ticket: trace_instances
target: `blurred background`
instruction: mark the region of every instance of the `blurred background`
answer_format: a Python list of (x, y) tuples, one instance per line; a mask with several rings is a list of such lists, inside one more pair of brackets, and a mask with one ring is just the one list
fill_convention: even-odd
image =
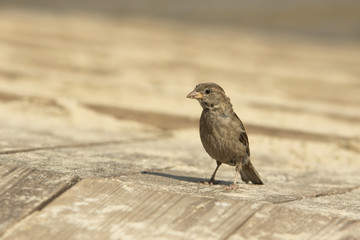
[(335, 0), (295, 1), (276, 0), (271, 2), (263, 0), (258, 1), (244, 0), (239, 1), (227, 0), (221, 2), (213, 0), (207, 1), (193, 1), (187, 0), (179, 2), (172, 0), (155, 0), (147, 1), (143, 0), (133, 1), (118, 1), (78, 0), (74, 1), (66, 0), (45, 1), (41, 0), (1, 0), (1, 7), (5, 10), (11, 8), (41, 11), (61, 15), (92, 14), (107, 18), (115, 18), (120, 21), (126, 19), (141, 19), (151, 21), (157, 21), (202, 27), (214, 30), (218, 28), (227, 28), (231, 31), (240, 32), (248, 31), (260, 34), (273, 34), (292, 35), (303, 38), (318, 38), (330, 41), (339, 40), (355, 41), (360, 39), (359, 18), (360, 4), (355, 0), (345, 0), (340, 2)]
[(45, 117), (46, 121), (61, 122), (83, 127), (88, 126), (103, 129), (116, 130), (120, 120), (134, 122), (161, 129), (196, 127), (196, 120), (200, 113), (200, 105), (184, 98), (198, 82), (216, 82), (224, 88), (232, 100), (238, 115), (251, 126), (264, 126), (352, 138), (360, 135), (360, 2), (355, 0), (259, 1), (244, 0), (206, 1), (140, 0), (136, 1), (62, 0), (45, 1), (41, 0), (0, 0), (0, 99), (3, 113), (1, 118), (21, 119), (28, 113), (27, 121), (38, 123)]

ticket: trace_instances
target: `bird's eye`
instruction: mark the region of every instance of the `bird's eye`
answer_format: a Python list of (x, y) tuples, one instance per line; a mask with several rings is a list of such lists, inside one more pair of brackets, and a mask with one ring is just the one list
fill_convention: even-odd
[(211, 90), (209, 89), (208, 88), (205, 92), (206, 94), (210, 94)]

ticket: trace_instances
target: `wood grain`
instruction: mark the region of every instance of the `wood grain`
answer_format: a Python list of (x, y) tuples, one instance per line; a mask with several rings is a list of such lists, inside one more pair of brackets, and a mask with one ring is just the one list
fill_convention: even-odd
[(39, 239), (45, 236), (52, 239), (115, 239), (154, 238), (182, 238), (186, 239), (203, 238), (222, 238), (234, 230), (251, 216), (258, 208), (258, 204), (230, 201), (222, 201), (204, 197), (198, 197), (159, 191), (138, 186), (124, 184), (117, 180), (85, 179), (53, 202), (41, 212), (35, 214), (19, 224), (3, 239), (28, 239), (29, 235), (34, 238)]
[(278, 205), (220, 199), (160, 191), (153, 189), (109, 179), (85, 179), (55, 200), (41, 212), (36, 213), (18, 224), (6, 234), (3, 239), (30, 239), (29, 236), (38, 239), (46, 238), (57, 239), (178, 239), (269, 239), (284, 238), (288, 239), (311, 238), (356, 238), (360, 233), (360, 220), (354, 220), (315, 213), (306, 210)]
[[(201, 1), (182, 1), (172, 5), (166, 0), (155, 0), (142, 4), (123, 1), (5, 0), (0, 5), (0, 232), (5, 239), (275, 239), (359, 239), (360, 205), (359, 201), (360, 105), (360, 45), (354, 35), (358, 26), (358, 3), (338, 3), (331, 1), (324, 7), (320, 0), (312, 2), (312, 13), (308, 12), (310, 2), (292, 1), (263, 6), (258, 3), (247, 3), (239, 9), (220, 1), (210, 1), (205, 8)], [(222, 184), (214, 186), (200, 184), (209, 178), (216, 164), (208, 157), (200, 142), (197, 126), (201, 110), (199, 104), (184, 97), (200, 82), (216, 82), (224, 88), (248, 131), (253, 161), (265, 183), (262, 187), (242, 184), (234, 192), (223, 188), (232, 181), (234, 169), (223, 165), (217, 175)], [(254, 24), (268, 31), (252, 32), (241, 27), (239, 20)], [(289, 34), (279, 35), (275, 28)], [(321, 37), (313, 31), (327, 33)], [(77, 176), (82, 180), (70, 188), (77, 180)]]
[(34, 170), (22, 167), (13, 167), (1, 165), (0, 166), (0, 236), (10, 227), (36, 210), (40, 209), (54, 198), (72, 186), (77, 180), (75, 176), (64, 175), (52, 172)]

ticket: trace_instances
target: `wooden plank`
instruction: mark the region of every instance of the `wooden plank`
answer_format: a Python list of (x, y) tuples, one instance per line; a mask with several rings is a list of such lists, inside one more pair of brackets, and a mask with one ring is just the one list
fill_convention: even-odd
[(85, 179), (55, 200), (40, 212), (34, 214), (17, 225), (7, 232), (3, 239), (129, 239), (253, 239), (307, 239), (311, 238), (324, 239), (356, 238), (360, 236), (360, 219), (353, 219), (346, 217), (339, 217), (324, 213), (320, 214), (314, 211), (288, 206), (284, 204), (263, 204), (244, 201), (232, 200), (228, 198), (211, 198), (187, 194), (175, 193), (144, 187), (137, 183), (122, 182), (114, 179)]
[[(317, 209), (317, 212), (322, 212), (328, 214), (330, 210), (337, 208), (340, 212), (334, 212), (335, 215), (349, 218), (357, 213), (360, 217), (360, 203), (358, 199), (360, 187), (358, 183), (360, 180), (359, 172), (348, 173), (347, 177), (339, 171), (338, 176), (334, 176), (328, 173), (316, 173), (303, 175), (293, 171), (286, 171), (279, 170), (275, 173), (269, 172), (265, 172), (265, 179), (267, 179), (266, 175), (276, 175), (271, 182), (266, 181), (264, 185), (258, 185), (246, 184), (242, 182), (238, 182), (238, 189), (231, 191), (223, 187), (231, 184), (233, 175), (228, 171), (219, 173), (218, 179), (222, 183), (213, 186), (202, 184), (199, 182), (209, 180), (208, 175), (204, 175), (194, 171), (190, 172), (176, 171), (169, 169), (161, 171), (144, 172), (140, 175), (122, 176), (119, 177), (122, 181), (131, 183), (140, 181), (143, 186), (164, 191), (170, 191), (175, 193), (200, 194), (202, 196), (216, 199), (220, 198), (263, 203), (281, 204), (299, 207), (307, 207), (312, 206)], [(291, 175), (291, 181), (284, 181), (288, 175)], [(343, 211), (340, 215), (341, 209)]]
[(292, 208), (276, 205), (267, 205), (257, 212), (240, 228), (233, 232), (229, 238), (230, 240), (243, 239), (359, 239), (360, 235), (360, 219), (356, 220), (346, 218), (336, 217), (326, 214), (320, 214), (316, 213), (316, 208), (313, 212), (300, 209)]
[(319, 194), (311, 198), (305, 198), (298, 201), (289, 202), (283, 205), (293, 208), (296, 208), (311, 211), (319, 213), (327, 214), (356, 220), (360, 220), (360, 186), (356, 186), (358, 187), (352, 188), (344, 189), (344, 192), (338, 192), (334, 191), (326, 192), (324, 188), (324, 194)]
[(74, 174), (82, 178), (89, 177), (111, 177), (139, 173), (144, 170), (161, 169), (174, 166), (177, 162), (168, 161), (169, 156), (173, 151), (155, 152), (148, 148), (141, 148), (145, 142), (154, 142), (153, 138), (147, 138), (143, 139), (131, 139), (127, 141), (109, 142), (105, 144), (98, 144), (70, 145), (69, 147), (59, 146), (57, 148), (41, 149), (34, 151), (22, 151), (10, 154), (0, 154), (0, 163), (18, 166), (26, 166), (32, 168), (48, 171), (53, 171), (69, 175)]
[(67, 189), (75, 183), (77, 178), (69, 175), (65, 175), (52, 172), (34, 170), (21, 167), (12, 167), (0, 165), (0, 236), (10, 227), (18, 221), (19, 221), (44, 205), (52, 199)]
[(27, 125), (24, 123), (14, 123), (13, 120), (4, 120), (0, 119), (0, 132), (1, 136), (0, 145), (0, 153), (4, 153), (18, 151), (33, 149), (44, 147), (48, 147), (53, 146), (64, 144), (72, 144), (76, 143), (70, 136), (58, 135), (54, 132), (54, 128), (51, 132), (50, 128), (46, 128), (45, 125), (41, 130), (40, 126)]
[(58, 198), (40, 212), (34, 214), (18, 224), (7, 233), (4, 239), (31, 239), (139, 239), (143, 238), (166, 239), (210, 239), (221, 239), (235, 230), (257, 211), (260, 205), (242, 201), (216, 200), (210, 198), (159, 191), (143, 187), (138, 184), (123, 183), (118, 180), (102, 179), (85, 179)]
[(130, 132), (129, 129), (120, 134), (107, 130), (102, 130), (90, 128), (74, 126), (64, 123), (52, 123), (45, 117), (43, 118), (38, 118), (36, 124), (28, 124), (23, 120), (15, 119), (0, 119), (0, 134), (2, 137), (0, 141), (0, 154), (4, 154), (20, 152), (24, 152), (36, 150), (47, 149), (75, 147), (84, 147), (117, 143), (122, 143), (128, 141), (133, 141), (145, 139), (151, 137), (151, 133), (143, 133), (139, 131), (139, 129), (133, 126), (129, 126), (133, 131)]

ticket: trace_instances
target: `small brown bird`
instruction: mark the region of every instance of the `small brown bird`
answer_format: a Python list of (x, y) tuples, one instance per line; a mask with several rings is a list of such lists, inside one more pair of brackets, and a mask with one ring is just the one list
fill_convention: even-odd
[(231, 187), (236, 187), (238, 174), (240, 171), (241, 179), (247, 183), (250, 181), (254, 184), (263, 184), (258, 173), (250, 161), (250, 154), (248, 137), (243, 124), (239, 118), (233, 110), (230, 100), (225, 94), (224, 90), (218, 85), (214, 83), (201, 83), (196, 86), (194, 90), (187, 95), (187, 98), (195, 99), (198, 100), (203, 109), (200, 120), (200, 135), (202, 143), (207, 153), (217, 162), (217, 166), (209, 181), (210, 184), (216, 184), (215, 176), (218, 169), (222, 163), (228, 164), (232, 166), (236, 166), (236, 171), (234, 181)]

